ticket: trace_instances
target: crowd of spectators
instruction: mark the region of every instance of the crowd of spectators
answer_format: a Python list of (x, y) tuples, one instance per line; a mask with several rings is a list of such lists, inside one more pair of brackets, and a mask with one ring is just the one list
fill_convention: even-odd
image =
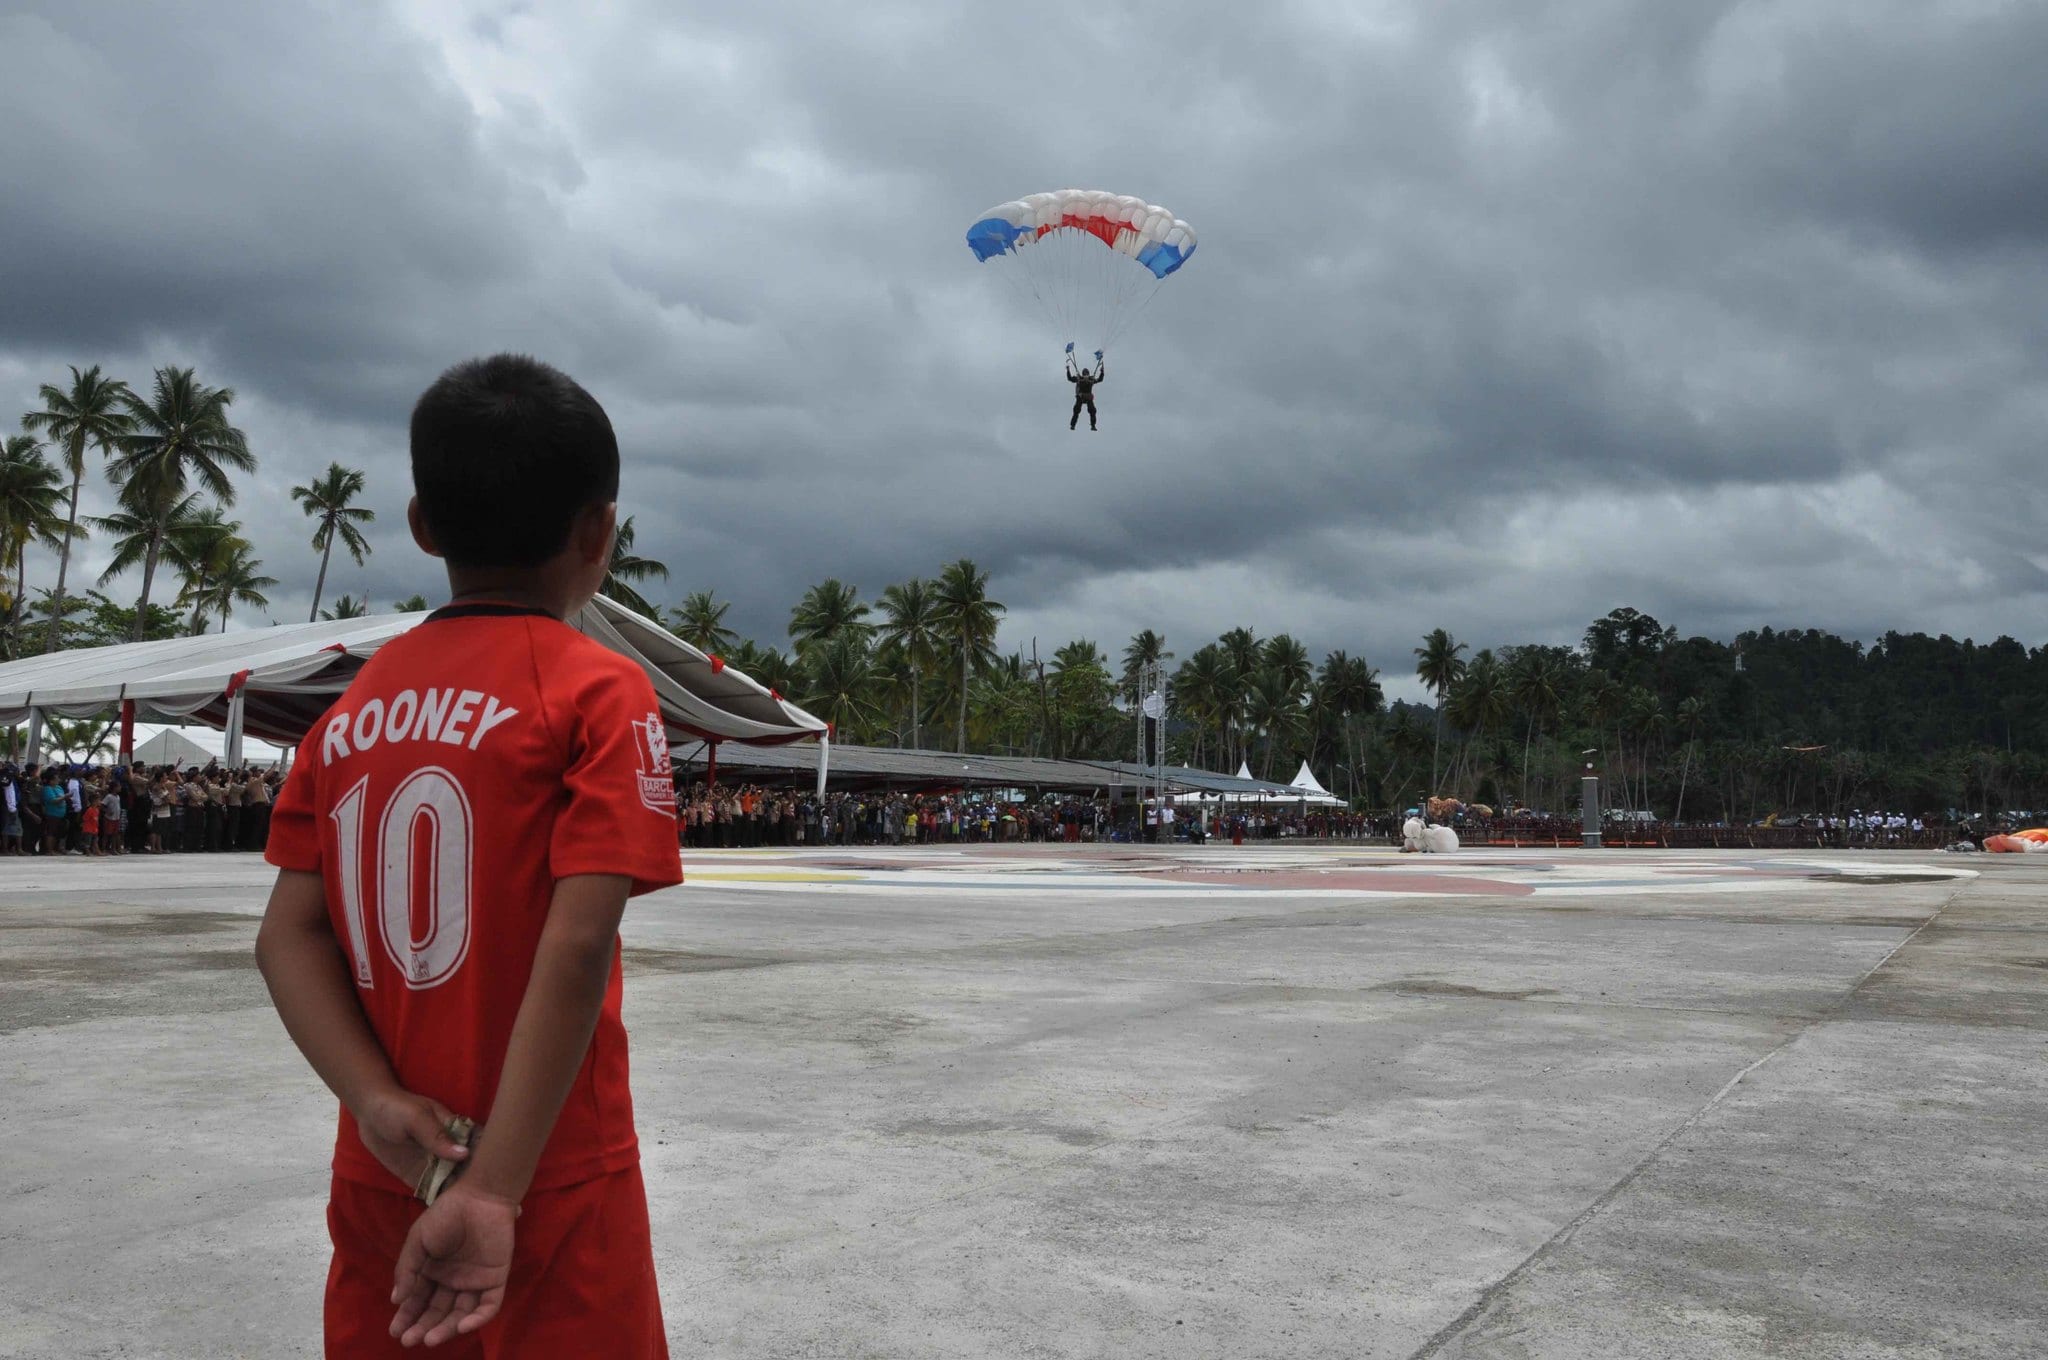
[(973, 792), (925, 795), (886, 791), (813, 793), (740, 784), (710, 786), (697, 782), (678, 791), (679, 835), (686, 848), (716, 848), (989, 843), (1203, 840), (1221, 837), (1244, 840), (1302, 837), (1359, 839), (1392, 834), (1393, 820), (1341, 812), (1167, 807), (1163, 827), (1157, 810), (1148, 804), (1142, 824), (1135, 799), (1114, 804), (1083, 798), (1054, 796), (1016, 801)]
[(24, 855), (100, 857), (130, 854), (207, 853), (262, 850), (267, 841), (270, 807), (282, 778), (277, 772), (249, 768), (228, 770), (211, 763), (203, 768), (0, 764), (0, 855)]

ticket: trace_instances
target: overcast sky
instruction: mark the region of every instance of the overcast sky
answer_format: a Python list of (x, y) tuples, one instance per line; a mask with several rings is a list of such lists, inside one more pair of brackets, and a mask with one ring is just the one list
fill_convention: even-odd
[[(1148, 625), (1182, 656), (1231, 625), (1293, 634), (1408, 678), (1420, 633), (1441, 625), (1475, 645), (1574, 640), (1593, 617), (1629, 603), (1690, 634), (1811, 625), (1869, 639), (1889, 628), (2048, 640), (2041, 436), (2048, 425), (2048, 5), (2035, 0), (1305, 0), (993, 5), (767, 0), (406, 4), (11, 2), (0, 26), (0, 410), (28, 410), (38, 384), (96, 362), (141, 388), (161, 363), (230, 387), (263, 471), (234, 507), (274, 576), (273, 617), (303, 619), (317, 564), (287, 490), (336, 460), (365, 470), (378, 519), (369, 565), (337, 564), (329, 585), (380, 604), (439, 583), (403, 534), (409, 402), (450, 361), (499, 348), (528, 350), (577, 376), (613, 415), (643, 549), (674, 568), (667, 597), (713, 589), (745, 632), (780, 643), (790, 603), (827, 575), (879, 588), (967, 554), (992, 571), (1008, 649), (1089, 636), (1111, 653)], [(1198, 228), (1202, 246), (1114, 350), (1099, 434), (1070, 433), (1056, 333), (962, 245), (964, 227), (990, 203), (1062, 185), (1109, 188), (1165, 204)]]

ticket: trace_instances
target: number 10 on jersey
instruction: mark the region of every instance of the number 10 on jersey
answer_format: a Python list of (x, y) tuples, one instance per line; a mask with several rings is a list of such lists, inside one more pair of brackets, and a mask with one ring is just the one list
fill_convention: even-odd
[[(364, 833), (372, 815), (370, 775), (352, 785), (328, 814), (337, 831), (341, 894), (356, 982), (363, 989), (374, 989), (368, 926), (374, 920), (385, 952), (411, 989), (422, 990), (445, 983), (464, 962), (470, 940), (470, 889), (473, 854), (473, 818), (470, 802), (456, 777), (441, 767), (421, 767), (402, 780), (384, 803), (376, 822), (373, 862), (374, 908), (365, 902)], [(430, 859), (425, 875), (416, 872), (415, 848), (424, 848)], [(418, 836), (422, 819), (427, 823), (425, 838)]]

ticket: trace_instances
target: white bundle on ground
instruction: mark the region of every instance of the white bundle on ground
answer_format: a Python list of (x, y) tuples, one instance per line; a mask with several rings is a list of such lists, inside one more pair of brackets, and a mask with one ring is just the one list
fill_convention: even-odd
[(1425, 825), (1419, 817), (1411, 817), (1405, 823), (1403, 829), (1403, 851), (1442, 853), (1458, 850), (1460, 842), (1455, 832), (1450, 827)]

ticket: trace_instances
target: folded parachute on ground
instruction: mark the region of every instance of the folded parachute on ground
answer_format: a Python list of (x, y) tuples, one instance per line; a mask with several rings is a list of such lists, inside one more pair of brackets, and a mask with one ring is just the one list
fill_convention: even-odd
[(1994, 853), (2033, 853), (2048, 852), (2048, 828), (2030, 828), (2008, 834), (2000, 834), (1987, 837), (1983, 843), (1984, 851)]

